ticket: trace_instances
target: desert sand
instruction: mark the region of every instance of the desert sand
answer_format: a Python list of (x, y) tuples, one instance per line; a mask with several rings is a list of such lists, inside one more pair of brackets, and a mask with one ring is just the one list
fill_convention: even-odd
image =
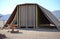
[(19, 33), (13, 33), (7, 32), (8, 30), (11, 31), (11, 29), (5, 29), (7, 30), (3, 29), (5, 30), (0, 30), (0, 33), (4, 34), (8, 37), (5, 39), (60, 39), (60, 32), (55, 30), (50, 31), (52, 30), (44, 30), (46, 31), (42, 30), (27, 30), (21, 29), (20, 28)]

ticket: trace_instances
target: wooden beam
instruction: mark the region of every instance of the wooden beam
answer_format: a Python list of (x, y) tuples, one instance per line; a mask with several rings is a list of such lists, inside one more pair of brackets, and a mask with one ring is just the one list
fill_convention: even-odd
[(19, 11), (18, 17), (19, 15), (19, 28), (22, 28), (20, 27), (21, 25), (21, 18), (20, 20), (21, 16), (21, 12), (20, 14), (21, 10), (21, 8), (20, 10), (21, 6), (19, 6), (19, 10), (18, 13)]
[(28, 28), (28, 5), (24, 8), (26, 8), (26, 28)]
[(18, 6), (17, 9), (17, 13), (16, 11), (17, 17), (17, 25), (19, 29), (18, 20)]
[(36, 30), (38, 27), (38, 14), (37, 5), (36, 8)]

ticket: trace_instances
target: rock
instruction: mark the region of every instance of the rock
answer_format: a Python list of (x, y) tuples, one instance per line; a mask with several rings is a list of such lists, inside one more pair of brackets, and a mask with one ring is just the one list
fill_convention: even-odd
[(4, 34), (0, 34), (0, 39), (5, 39), (6, 37), (6, 35)]

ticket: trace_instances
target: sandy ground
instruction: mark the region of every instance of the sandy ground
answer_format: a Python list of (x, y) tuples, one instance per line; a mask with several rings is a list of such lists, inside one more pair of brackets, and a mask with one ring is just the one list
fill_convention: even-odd
[[(35, 30), (24, 30), (22, 29), (18, 31), (21, 33), (12, 33), (8, 32), (7, 33), (8, 29), (6, 30), (0, 30), (0, 33), (2, 33), (6, 35), (8, 37), (5, 39), (60, 39), (60, 32), (58, 31), (50, 31), (49, 29), (49, 31), (37, 30), (39, 31)], [(9, 30), (10, 30), (11, 29), (9, 29)]]

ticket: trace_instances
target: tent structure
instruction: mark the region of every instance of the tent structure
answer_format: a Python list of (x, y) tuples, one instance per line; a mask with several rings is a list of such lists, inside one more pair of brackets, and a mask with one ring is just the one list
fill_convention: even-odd
[(10, 17), (6, 23), (5, 26), (8, 24), (8, 25), (13, 24), (14, 24), (20, 28), (38, 28), (42, 26), (52, 26), (49, 24), (52, 24), (58, 28), (59, 30), (60, 28), (60, 24), (57, 18), (49, 11), (41, 6), (37, 4), (29, 3), (31, 4), (23, 4), (17, 5)]

